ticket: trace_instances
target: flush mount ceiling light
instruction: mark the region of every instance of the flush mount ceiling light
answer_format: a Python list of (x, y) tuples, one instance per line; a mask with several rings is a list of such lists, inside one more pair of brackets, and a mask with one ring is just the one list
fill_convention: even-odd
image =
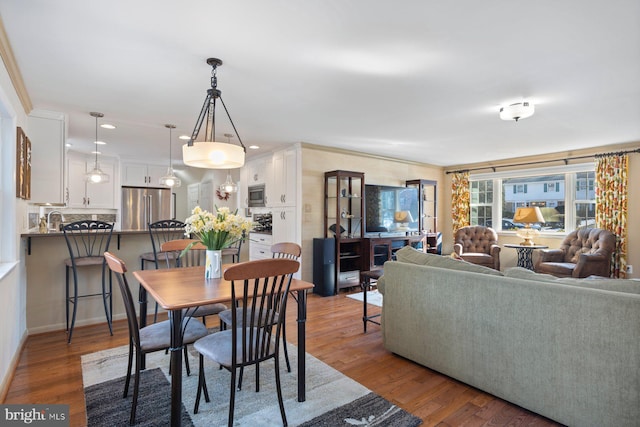
[(503, 120), (515, 120), (516, 122), (520, 119), (527, 118), (533, 115), (535, 110), (534, 105), (529, 102), (519, 102), (521, 103), (516, 103), (500, 108), (500, 118)]
[[(99, 168), (98, 157), (98, 152), (96, 149), (95, 154), (95, 161), (94, 168), (89, 172), (85, 174), (85, 181), (92, 184), (103, 183), (109, 182), (109, 176), (105, 173)], [(98, 118), (104, 117), (104, 114), (97, 112), (90, 112), (90, 115), (95, 118), (95, 140), (93, 141), (98, 141)]]
[(181, 180), (176, 176), (172, 167), (172, 153), (171, 155), (172, 147), (172, 130), (177, 126), (170, 124), (165, 124), (165, 127), (169, 129), (169, 165), (167, 170), (167, 174), (159, 179), (159, 184), (164, 185), (171, 188), (176, 187), (176, 188), (181, 186)]
[[(209, 58), (206, 62), (212, 67), (211, 88), (207, 90), (207, 95), (189, 142), (183, 146), (183, 160), (186, 165), (200, 168), (227, 169), (238, 168), (244, 166), (246, 150), (238, 134), (237, 130), (221, 97), (221, 91), (217, 89), (217, 67), (222, 66), (222, 60), (215, 58)], [(217, 99), (220, 99), (229, 120), (239, 141), (240, 145), (215, 141), (215, 108)], [(200, 142), (195, 141), (206, 118), (205, 140)]]

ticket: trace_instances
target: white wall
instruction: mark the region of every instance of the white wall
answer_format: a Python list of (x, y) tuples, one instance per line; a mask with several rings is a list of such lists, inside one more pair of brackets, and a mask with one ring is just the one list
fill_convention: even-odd
[(0, 397), (4, 396), (14, 367), (19, 357), (19, 350), (27, 335), (26, 322), (26, 275), (24, 263), (24, 253), (19, 235), (22, 230), (26, 207), (26, 202), (15, 198), (15, 166), (16, 144), (16, 126), (23, 127), (28, 137), (27, 118), (10, 78), (4, 63), (0, 62), (0, 179), (0, 300), (3, 306), (0, 312)]

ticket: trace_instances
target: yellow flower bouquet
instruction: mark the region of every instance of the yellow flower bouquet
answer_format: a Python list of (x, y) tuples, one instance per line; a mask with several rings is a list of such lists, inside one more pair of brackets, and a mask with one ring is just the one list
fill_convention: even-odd
[(253, 226), (252, 222), (237, 214), (237, 210), (232, 213), (228, 207), (216, 207), (216, 212), (212, 213), (201, 209), (198, 205), (192, 210), (192, 215), (185, 220), (186, 225), (185, 230), (185, 234), (201, 241), (204, 246), (209, 250), (221, 250), (227, 248), (238, 241), (243, 239), (247, 232), (251, 230)]

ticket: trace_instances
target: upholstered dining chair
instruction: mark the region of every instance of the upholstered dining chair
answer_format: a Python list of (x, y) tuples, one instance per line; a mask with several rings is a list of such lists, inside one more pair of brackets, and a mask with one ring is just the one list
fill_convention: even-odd
[[(134, 354), (135, 352), (135, 372), (133, 396), (130, 418), (130, 424), (134, 424), (135, 420), (139, 388), (142, 355), (153, 352), (168, 349), (171, 342), (171, 325), (169, 320), (152, 324), (140, 329), (133, 299), (126, 276), (127, 268), (123, 261), (111, 253), (105, 251), (104, 256), (110, 269), (116, 276), (123, 299), (129, 328), (129, 343), (128, 366), (124, 389), (123, 398), (127, 397), (129, 388)], [(192, 343), (208, 334), (206, 327), (196, 319), (187, 316), (182, 323), (185, 365), (189, 376), (190, 372), (187, 351), (187, 345)]]
[(498, 244), (498, 237), (496, 232), (491, 228), (483, 226), (468, 226), (460, 228), (456, 231), (454, 241), (454, 251), (459, 257), (468, 262), (492, 268), (499, 271), (500, 269), (500, 247)]
[[(198, 266), (204, 265), (206, 257), (205, 253), (206, 247), (197, 240), (189, 239), (178, 239), (162, 243), (159, 255), (160, 259), (164, 258), (168, 268), (180, 268)], [(195, 311), (189, 311), (186, 315), (198, 317), (202, 317), (204, 323), (206, 326), (206, 317), (217, 314), (229, 308), (221, 303), (198, 306)], [(194, 244), (185, 254), (181, 256), (182, 251), (188, 247), (192, 243)]]
[[(224, 273), (224, 279), (231, 281), (231, 294), (232, 306), (243, 306), (244, 310), (232, 310), (232, 323), (230, 329), (214, 333), (197, 341), (193, 347), (200, 353), (199, 362), (199, 382), (194, 409), (194, 413), (198, 412), (201, 395), (204, 390), (205, 401), (210, 402), (205, 379), (204, 358), (210, 359), (230, 371), (231, 377), (228, 425), (233, 426), (236, 386), (236, 371), (255, 364), (256, 378), (256, 392), (259, 392), (259, 363), (274, 358), (276, 391), (283, 424), (287, 425), (285, 410), (282, 395), (279, 364), (279, 351), (281, 336), (281, 329), (285, 319), (287, 296), (293, 274), (299, 269), (299, 262), (288, 259), (267, 259), (241, 263), (230, 266)], [(255, 299), (253, 295), (261, 295)]]
[[(301, 254), (301, 247), (297, 243), (289, 242), (280, 242), (274, 244), (271, 246), (272, 258), (276, 259), (279, 258), (289, 259), (298, 261)], [(232, 322), (232, 308), (219, 313), (220, 324), (221, 330), (223, 330), (230, 326)], [(291, 373), (291, 368), (288, 353), (286, 338), (286, 322), (282, 325), (283, 341), (283, 346), (287, 371)], [(242, 319), (244, 315), (240, 314), (239, 317)], [(242, 311), (242, 306), (237, 309)], [(241, 384), (242, 375), (240, 375), (240, 382)]]
[(534, 266), (534, 272), (550, 274), (559, 277), (585, 278), (593, 275), (605, 277), (610, 277), (611, 258), (616, 246), (616, 237), (612, 232), (597, 228), (581, 228), (568, 234), (558, 249), (545, 249), (539, 250), (538, 258)]
[[(64, 261), (66, 281), (65, 291), (66, 311), (66, 329), (68, 333), (68, 343), (71, 342), (77, 312), (78, 298), (101, 296), (103, 303), (107, 322), (110, 334), (113, 335), (112, 326), (112, 277), (109, 271), (108, 288), (107, 287), (107, 268), (103, 253), (108, 250), (113, 230), (113, 224), (101, 221), (85, 220), (67, 224), (62, 228), (70, 257)], [(101, 286), (101, 293), (79, 294), (79, 285), (78, 270), (92, 266), (100, 266), (102, 270)], [(70, 272), (73, 279), (73, 295), (70, 294)], [(70, 321), (70, 303), (73, 307)]]

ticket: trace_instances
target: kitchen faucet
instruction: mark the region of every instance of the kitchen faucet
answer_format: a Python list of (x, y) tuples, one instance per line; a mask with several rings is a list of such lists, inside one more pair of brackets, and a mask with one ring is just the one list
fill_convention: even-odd
[[(47, 230), (50, 230), (51, 228), (51, 224), (50, 219), (51, 215), (55, 213), (60, 215), (60, 221), (63, 222), (65, 221), (64, 216), (62, 212), (58, 210), (51, 210), (47, 215)], [(56, 231), (60, 231), (58, 230), (53, 230)]]

